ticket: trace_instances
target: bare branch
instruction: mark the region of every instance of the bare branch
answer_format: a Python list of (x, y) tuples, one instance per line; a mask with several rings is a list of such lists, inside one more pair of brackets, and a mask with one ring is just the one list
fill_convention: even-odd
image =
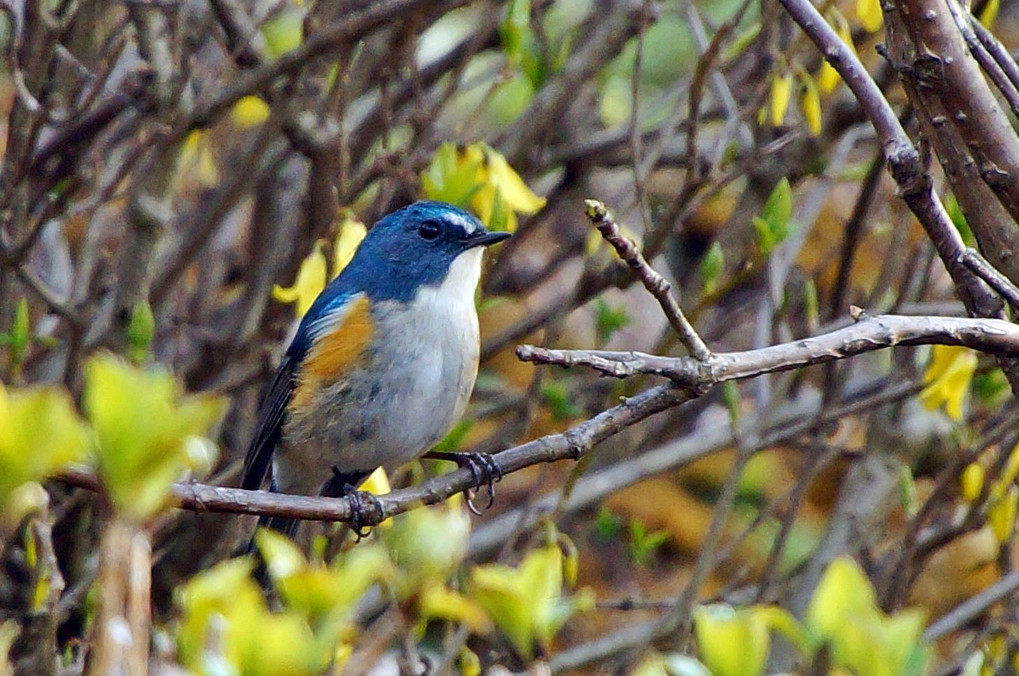
[(974, 596), (964, 601), (927, 627), (923, 635), (924, 641), (933, 641), (962, 627), (978, 617), (991, 606), (1011, 596), (1019, 587), (1019, 571), (1013, 571)]
[(1003, 320), (992, 319), (881, 315), (873, 317), (864, 316), (853, 325), (818, 336), (749, 351), (713, 354), (703, 362), (688, 358), (663, 357), (636, 352), (621, 352), (586, 350), (555, 350), (526, 345), (518, 347), (517, 354), (522, 360), (568, 367), (586, 366), (613, 377), (624, 377), (640, 374), (663, 376), (684, 387), (703, 388), (730, 380), (738, 380), (832, 361), (898, 345), (935, 344), (960, 345), (1002, 356), (1019, 356), (1019, 326)]

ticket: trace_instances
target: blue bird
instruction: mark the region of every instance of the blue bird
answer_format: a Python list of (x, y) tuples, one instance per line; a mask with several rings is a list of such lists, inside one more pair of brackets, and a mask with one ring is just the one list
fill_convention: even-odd
[[(424, 454), (447, 433), (463, 414), (478, 373), (479, 331), (475, 300), (484, 248), (510, 237), (509, 233), (488, 231), (477, 218), (454, 206), (438, 202), (417, 202), (385, 216), (371, 228), (346, 268), (319, 295), (301, 321), (262, 404), (255, 433), (244, 462), (242, 488), (260, 490), (271, 468), (270, 491), (294, 494), (339, 497), (354, 491), (375, 468), (393, 469)], [(291, 519), (263, 517), (258, 523), (293, 536), (299, 522)]]

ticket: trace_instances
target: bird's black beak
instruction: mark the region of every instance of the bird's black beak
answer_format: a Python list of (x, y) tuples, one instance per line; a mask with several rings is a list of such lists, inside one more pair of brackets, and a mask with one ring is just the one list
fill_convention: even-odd
[(502, 231), (494, 231), (480, 230), (468, 239), (468, 247), (473, 248), (479, 246), (489, 246), (505, 240), (511, 237), (511, 233)]

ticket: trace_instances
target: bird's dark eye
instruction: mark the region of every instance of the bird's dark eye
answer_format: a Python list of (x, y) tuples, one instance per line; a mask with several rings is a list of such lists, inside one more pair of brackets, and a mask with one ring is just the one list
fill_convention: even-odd
[(418, 229), (419, 235), (426, 240), (434, 240), (440, 235), (440, 226), (436, 221), (430, 220), (426, 220), (421, 223)]

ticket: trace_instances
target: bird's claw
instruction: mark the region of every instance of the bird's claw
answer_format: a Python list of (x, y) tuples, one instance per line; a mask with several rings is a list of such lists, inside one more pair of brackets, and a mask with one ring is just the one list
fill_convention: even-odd
[[(500, 481), (503, 475), (500, 467), (491, 454), (478, 452), (460, 453), (435, 451), (426, 455), (426, 457), (454, 462), (460, 467), (466, 467), (470, 469), (474, 483), (478, 485), (485, 484), (489, 495), (489, 499), (485, 509), (489, 508), (494, 504), (495, 482)], [(474, 506), (473, 499), (477, 492), (477, 488), (468, 488), (464, 492), (468, 509), (474, 514), (480, 516), (481, 512)]]
[(370, 534), (372, 524), (377, 523), (376, 515), (384, 512), (382, 503), (375, 495), (369, 492), (360, 490), (347, 483), (344, 487), (344, 497), (348, 498), (351, 509), (350, 528), (354, 533), (358, 542)]

